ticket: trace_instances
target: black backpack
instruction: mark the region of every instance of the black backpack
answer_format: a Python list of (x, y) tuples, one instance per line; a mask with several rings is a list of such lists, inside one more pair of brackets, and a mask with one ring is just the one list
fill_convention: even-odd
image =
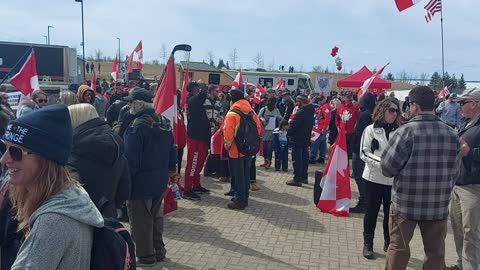
[(237, 147), (239, 152), (247, 156), (255, 156), (259, 152), (261, 139), (260, 135), (258, 134), (256, 122), (253, 120), (254, 112), (250, 111), (247, 115), (239, 110), (235, 109), (230, 111), (232, 111), (240, 116), (240, 121), (239, 126), (234, 137), (235, 143)]
[(94, 232), (93, 243), (91, 254), (91, 263), (90, 270), (136, 270), (136, 263), (135, 246), (130, 234), (122, 224), (118, 220), (111, 218), (104, 218), (104, 227), (100, 228), (95, 228)]

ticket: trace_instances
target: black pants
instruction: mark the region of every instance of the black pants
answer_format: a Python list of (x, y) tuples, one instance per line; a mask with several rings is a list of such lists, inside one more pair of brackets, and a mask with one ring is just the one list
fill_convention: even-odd
[(229, 158), (229, 166), (231, 177), (231, 185), (234, 191), (237, 202), (242, 203), (247, 203), (248, 201), (250, 185), (250, 176), (251, 156), (245, 156), (238, 158)]
[(256, 164), (255, 166), (256, 160), (256, 156), (254, 156), (251, 158), (250, 173), (250, 183), (256, 183)]
[(309, 147), (307, 146), (302, 146), (298, 147), (293, 145), (292, 150), (292, 156), (294, 172), (294, 179), (292, 179), (296, 182), (300, 182), (300, 183), (308, 181), (308, 176), (309, 154)]
[(178, 174), (180, 174), (181, 168), (183, 157), (184, 152), (184, 148), (178, 148), (177, 151), (177, 170)]
[(349, 133), (347, 134), (346, 135), (347, 150), (348, 158), (351, 159), (352, 159), (353, 150), (354, 144), (354, 138), (355, 134), (353, 133)]
[(353, 175), (359, 191), (359, 204), (364, 204), (365, 202), (365, 186), (364, 182), (367, 181), (363, 179), (362, 175), (364, 170), (365, 164), (358, 153), (353, 153), (352, 161), (352, 165)]
[(391, 197), (391, 192), (392, 186), (388, 185), (384, 185), (375, 183), (365, 180), (364, 184), (366, 196), (366, 201), (367, 207), (364, 218), (364, 234), (374, 234), (376, 226), (378, 214), (380, 209), (381, 204), (383, 203), (383, 207), (384, 215), (383, 224), (384, 234), (385, 240), (389, 239), (389, 216)]

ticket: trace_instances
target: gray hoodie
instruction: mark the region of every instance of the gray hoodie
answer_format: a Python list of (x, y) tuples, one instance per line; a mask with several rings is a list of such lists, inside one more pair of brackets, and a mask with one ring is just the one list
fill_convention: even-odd
[(32, 215), (29, 221), (29, 225), (30, 231), (19, 251), (12, 270), (28, 269), (29, 270), (81, 270), (90, 269), (90, 257), (93, 238), (93, 233), (94, 227), (103, 227), (104, 222), (103, 218), (86, 192), (82, 187), (74, 186), (65, 189), (48, 200), (37, 209)]

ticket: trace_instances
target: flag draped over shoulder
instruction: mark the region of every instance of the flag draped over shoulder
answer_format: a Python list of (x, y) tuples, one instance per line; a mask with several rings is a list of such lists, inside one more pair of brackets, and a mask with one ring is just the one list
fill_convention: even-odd
[(35, 90), (40, 90), (36, 66), (36, 61), (35, 52), (32, 50), (25, 62), (20, 71), (11, 78), (10, 83), (18, 89), (24, 96), (31, 94)]
[(323, 174), (320, 184), (322, 191), (317, 207), (323, 212), (332, 214), (336, 216), (349, 216), (349, 210), (351, 203), (351, 198), (350, 179), (348, 159), (346, 137), (344, 124), (339, 127), (339, 133), (336, 141), (333, 147)]

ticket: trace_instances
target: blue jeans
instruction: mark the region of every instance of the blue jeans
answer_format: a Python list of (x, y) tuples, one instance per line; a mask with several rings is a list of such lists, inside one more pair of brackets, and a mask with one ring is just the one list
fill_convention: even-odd
[(269, 141), (263, 141), (263, 155), (265, 160), (269, 160), (270, 161), (272, 160), (273, 152), (273, 141), (271, 140)]
[(310, 161), (316, 161), (317, 159), (317, 152), (320, 151), (320, 154), (319, 159), (325, 160), (326, 150), (327, 146), (326, 137), (326, 133), (325, 133), (321, 135), (320, 135), (315, 142), (311, 145), (310, 154)]
[(288, 169), (288, 148), (281, 150), (275, 152), (275, 169), (278, 170), (282, 169), (283, 171), (287, 171)]
[(298, 147), (294, 146), (292, 148), (292, 156), (294, 172), (294, 178), (293, 180), (300, 183), (308, 181), (308, 173), (309, 155), (309, 151), (308, 146), (302, 146)]
[(354, 176), (355, 181), (357, 185), (359, 192), (359, 203), (366, 203), (365, 184), (366, 180), (362, 177), (365, 165), (365, 163), (361, 159), (359, 154), (353, 152), (352, 157), (352, 168)]
[(246, 156), (239, 158), (229, 158), (229, 165), (231, 176), (231, 184), (233, 189), (234, 189), (236, 201), (242, 203), (247, 203), (248, 201), (250, 185), (250, 178), (251, 156)]

